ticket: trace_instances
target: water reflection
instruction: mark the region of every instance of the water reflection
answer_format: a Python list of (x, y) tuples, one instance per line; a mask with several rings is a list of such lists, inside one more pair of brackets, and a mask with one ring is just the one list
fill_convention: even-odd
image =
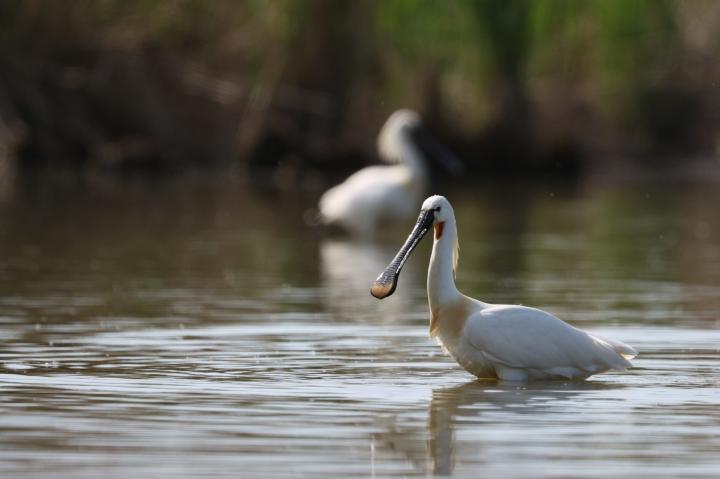
[(374, 323), (393, 322), (412, 317), (417, 297), (424, 294), (424, 283), (425, 273), (419, 262), (409, 262), (404, 270), (395, 295), (383, 301), (378, 301), (370, 295), (369, 291), (373, 281), (387, 265), (397, 251), (392, 246), (379, 243), (332, 239), (326, 239), (320, 243), (320, 255), (323, 292), (323, 300), (328, 311), (338, 318), (345, 320), (370, 320)]
[(719, 405), (720, 217), (715, 212), (720, 197), (716, 186), (644, 189), (633, 185), (591, 188), (551, 197), (542, 188), (494, 198), (474, 188), (452, 194), (461, 228), (460, 288), (468, 294), (485, 300), (539, 305), (582, 327), (627, 341), (642, 351), (634, 369), (576, 384), (558, 383), (520, 387), (474, 382), (428, 338), (425, 281), (430, 241), (407, 263), (395, 296), (378, 302), (367, 289), (413, 226), (404, 225), (373, 244), (321, 239), (302, 224), (301, 214), (309, 204), (295, 198), (259, 198), (235, 188), (189, 191), (123, 192), (114, 198), (69, 197), (6, 202), (0, 206), (0, 367), (0, 477), (118, 477), (138, 476), (231, 477), (241, 471), (250, 477), (422, 477), (427, 476), (486, 477), (715, 477), (720, 467)]
[[(543, 428), (563, 426), (572, 427), (590, 418), (583, 419), (578, 414), (586, 414), (582, 404), (583, 397), (598, 393), (610, 395), (624, 387), (621, 383), (596, 381), (539, 383), (523, 385), (472, 380), (458, 386), (434, 388), (427, 409), (426, 424), (414, 423), (402, 414), (381, 418), (380, 425), (382, 431), (373, 435), (374, 448), (385, 453), (402, 457), (411, 464), (416, 472), (435, 477), (452, 476), (457, 462), (462, 464), (465, 473), (487, 469), (489, 463), (502, 464), (518, 452), (512, 450), (544, 447), (542, 441), (552, 449), (552, 436), (541, 437), (537, 435)], [(502, 447), (498, 451), (498, 444), (506, 445), (507, 451)]]
[[(566, 408), (569, 402), (588, 392), (622, 387), (616, 384), (607, 384), (600, 382), (541, 383), (524, 385), (498, 384), (492, 382), (472, 381), (460, 386), (434, 389), (428, 409), (428, 464), (433, 475), (449, 475), (453, 472), (456, 454), (461, 450), (464, 462), (479, 463), (484, 462), (483, 443), (482, 438), (488, 436), (490, 441), (502, 441), (503, 431), (497, 428), (497, 420), (502, 417), (504, 421), (508, 421), (507, 415), (513, 416), (510, 422), (528, 422), (529, 418), (523, 416), (532, 416), (547, 424), (557, 423), (554, 415)], [(468, 429), (469, 424), (475, 433), (480, 428), (491, 429), (491, 433), (473, 434), (479, 438), (470, 445), (466, 439), (459, 447), (456, 438), (457, 430)]]

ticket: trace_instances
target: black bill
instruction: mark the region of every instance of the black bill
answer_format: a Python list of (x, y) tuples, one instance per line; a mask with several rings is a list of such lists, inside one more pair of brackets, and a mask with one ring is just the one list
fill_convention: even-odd
[(428, 157), (433, 159), (439, 163), (452, 175), (458, 175), (462, 173), (464, 169), (462, 162), (451, 152), (445, 147), (437, 141), (434, 138), (430, 133), (422, 127), (419, 127), (412, 132), (412, 136), (415, 142)]
[(378, 277), (373, 284), (371, 291), (372, 296), (382, 299), (393, 294), (396, 288), (399, 275), (406, 261), (419, 242), (432, 227), (434, 220), (434, 210), (428, 210), (426, 211), (421, 211), (415, 226), (405, 242), (391, 262)]

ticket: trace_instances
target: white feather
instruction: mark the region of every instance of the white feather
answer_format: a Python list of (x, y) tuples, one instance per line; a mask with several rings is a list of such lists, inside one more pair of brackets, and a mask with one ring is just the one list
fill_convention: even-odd
[[(319, 201), (319, 208), (323, 222), (341, 226), (353, 234), (361, 236), (371, 234), (382, 222), (396, 218), (413, 216), (422, 195), (422, 190), (414, 187), (412, 174), (405, 166), (395, 165), (393, 166), (374, 166), (365, 168), (353, 174), (342, 183), (326, 191)], [(417, 199), (409, 202), (408, 197)]]
[(547, 312), (533, 308), (509, 305), (489, 305), (468, 318), (463, 334), (470, 345), (493, 362), (509, 368), (526, 370), (529, 378), (543, 378), (559, 376), (571, 379), (583, 378), (596, 373), (612, 369), (623, 370), (631, 366), (621, 353), (632, 348), (616, 341), (615, 346), (588, 333), (573, 327)]

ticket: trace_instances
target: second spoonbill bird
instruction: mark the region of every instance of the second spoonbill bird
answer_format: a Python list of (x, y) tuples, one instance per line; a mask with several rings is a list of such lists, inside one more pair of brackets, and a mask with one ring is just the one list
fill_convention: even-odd
[(538, 309), (516, 305), (499, 305), (486, 303), (466, 296), (458, 291), (455, 284), (455, 274), (458, 258), (458, 236), (453, 208), (447, 199), (441, 196), (430, 196), (422, 205), (418, 220), (410, 235), (388, 267), (379, 275), (372, 287), (371, 294), (380, 300), (393, 294), (401, 270), (414, 248), (430, 229), (434, 227), (434, 242), (428, 270), (427, 287), (430, 312), (430, 332), (464, 369), (480, 378), (494, 378), (510, 381), (524, 381), (538, 379), (583, 379), (606, 370), (624, 370), (632, 365), (628, 360), (638, 355), (633, 348), (621, 342), (599, 337), (571, 326), (553, 315)]
[(354, 173), (342, 183), (327, 190), (319, 200), (320, 219), (323, 223), (337, 226), (356, 236), (371, 237), (378, 225), (384, 221), (402, 219), (412, 217), (418, 204), (427, 193), (428, 183), (428, 167), (425, 159), (430, 157), (440, 162), (452, 173), (458, 172), (462, 167), (459, 160), (438, 143), (423, 129), (419, 115), (414, 111), (403, 109), (395, 112), (388, 118), (378, 137), (378, 149), (380, 158), (389, 165), (369, 166)]

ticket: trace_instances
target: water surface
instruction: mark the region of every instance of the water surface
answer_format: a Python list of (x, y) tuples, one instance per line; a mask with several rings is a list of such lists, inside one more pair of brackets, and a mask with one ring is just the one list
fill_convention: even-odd
[(461, 254), (458, 282), (463, 292), (490, 302), (510, 302), (542, 307), (583, 328), (626, 341), (642, 351), (632, 370), (598, 375), (583, 383), (548, 382), (523, 386), (475, 381), (430, 341), (424, 285), (430, 242), (416, 252), (394, 296), (380, 303), (369, 296), (369, 285), (404, 239), (414, 219), (369, 244), (322, 237), (302, 222), (313, 195), (261, 196), (235, 184), (123, 189), (110, 194), (41, 192), (12, 199), (0, 206), (0, 472), (3, 477), (418, 477), (452, 475), (459, 477), (718, 477), (720, 469), (720, 220), (715, 209), (720, 200), (717, 185), (634, 184), (623, 185), (535, 186), (488, 185), (448, 194), (458, 214)]

